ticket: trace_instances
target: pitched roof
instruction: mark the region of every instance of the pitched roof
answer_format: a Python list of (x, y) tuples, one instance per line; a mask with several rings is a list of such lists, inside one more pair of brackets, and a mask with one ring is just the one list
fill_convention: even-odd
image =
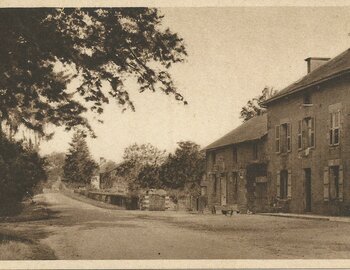
[(291, 94), (305, 89), (311, 86), (313, 86), (325, 81), (329, 80), (342, 75), (350, 71), (350, 49), (347, 50), (335, 57), (325, 63), (297, 81), (280, 91), (275, 95), (270, 98), (263, 103), (264, 106), (274, 101), (283, 97)]
[(255, 140), (260, 138), (267, 134), (267, 118), (266, 114), (262, 114), (264, 115), (254, 117), (236, 128), (211, 144), (204, 148), (204, 150), (208, 150), (225, 146), (230, 145), (241, 143), (247, 141)]

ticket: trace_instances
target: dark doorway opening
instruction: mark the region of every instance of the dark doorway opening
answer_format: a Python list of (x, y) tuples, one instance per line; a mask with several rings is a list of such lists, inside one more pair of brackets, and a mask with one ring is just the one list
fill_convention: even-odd
[(311, 181), (311, 170), (310, 168), (306, 168), (305, 170), (304, 168), (305, 184), (305, 212), (311, 212), (312, 208), (311, 209), (312, 202), (312, 198)]

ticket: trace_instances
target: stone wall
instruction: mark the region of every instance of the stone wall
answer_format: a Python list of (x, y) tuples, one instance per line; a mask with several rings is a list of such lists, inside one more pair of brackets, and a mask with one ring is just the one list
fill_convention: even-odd
[[(269, 189), (269, 196), (277, 198), (277, 188), (278, 172), (282, 170), (289, 170), (291, 175), (291, 198), (289, 198), (289, 211), (297, 213), (302, 213), (306, 211), (305, 169), (311, 169), (311, 212), (323, 214), (346, 214), (350, 204), (350, 162), (350, 122), (348, 119), (350, 112), (350, 99), (349, 76), (343, 76), (342, 79), (333, 80), (318, 86), (309, 89), (311, 95), (312, 105), (303, 105), (303, 93), (293, 95), (278, 101), (274, 104), (271, 104), (268, 109), (268, 151), (270, 155), (269, 170), (272, 174), (272, 179)], [(324, 171), (332, 161), (337, 161), (343, 167), (343, 201), (335, 200), (324, 201)], [(298, 150), (298, 121), (306, 117), (314, 117), (315, 121), (315, 147), (311, 149)], [(275, 126), (287, 121), (291, 124), (291, 130), (292, 148), (290, 153), (276, 153), (275, 148)], [(333, 106), (338, 106), (341, 112), (340, 131), (340, 144), (337, 146), (330, 146), (329, 141), (330, 115), (330, 109)]]

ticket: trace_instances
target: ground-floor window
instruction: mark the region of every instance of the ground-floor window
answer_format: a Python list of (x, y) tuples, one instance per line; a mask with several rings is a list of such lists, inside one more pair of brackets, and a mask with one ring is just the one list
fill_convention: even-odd
[(213, 193), (216, 194), (217, 192), (217, 185), (218, 183), (217, 178), (215, 174), (212, 175), (213, 179)]
[(324, 201), (334, 200), (343, 201), (343, 166), (341, 165), (335, 165), (331, 166), (326, 166), (324, 169)]
[(282, 170), (280, 173), (280, 198), (282, 199), (286, 199), (288, 195), (288, 171), (286, 170)]
[(201, 196), (206, 196), (207, 194), (207, 187), (205, 186), (201, 186)]
[(338, 199), (339, 197), (339, 166), (331, 166), (330, 169), (329, 174), (329, 183), (330, 199)]

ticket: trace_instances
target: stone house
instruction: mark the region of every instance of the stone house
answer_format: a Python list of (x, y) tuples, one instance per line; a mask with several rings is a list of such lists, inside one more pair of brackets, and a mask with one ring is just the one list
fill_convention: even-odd
[(309, 212), (313, 213), (337, 215), (342, 214), (349, 214), (350, 200), (350, 135), (350, 51), (349, 49), (332, 59), (326, 58), (306, 58), (308, 74), (279, 92), (262, 104), (267, 110), (268, 137), (266, 150), (269, 154), (268, 170), (271, 174), (271, 181), (268, 191), (268, 198), (274, 198), (284, 211), (299, 213)]
[(237, 205), (241, 213), (246, 213), (248, 209), (251, 211), (265, 211), (268, 201), (268, 185), (267, 181), (268, 177), (267, 168), (268, 164), (267, 147), (267, 115), (262, 115), (249, 120), (211, 144), (204, 149), (206, 152), (206, 174), (201, 184), (201, 194), (207, 196), (208, 206), (210, 208), (217, 205)]

